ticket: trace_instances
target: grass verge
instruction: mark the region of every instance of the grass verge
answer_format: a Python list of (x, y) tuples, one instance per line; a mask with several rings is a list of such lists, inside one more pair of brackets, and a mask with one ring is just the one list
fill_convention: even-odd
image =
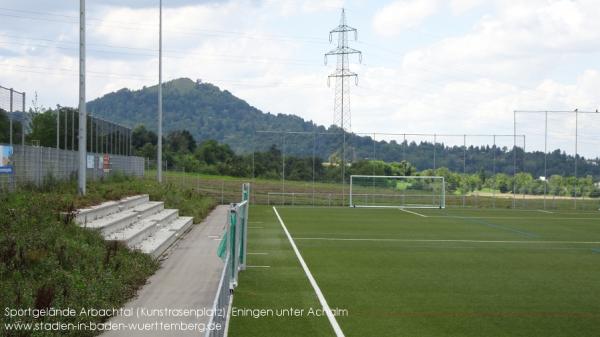
[[(86, 197), (76, 196), (74, 183), (51, 183), (39, 189), (25, 188), (13, 193), (0, 195), (0, 281), (0, 307), (4, 311), (0, 315), (0, 336), (94, 336), (97, 332), (73, 329), (58, 331), (41, 331), (42, 326), (38, 325), (38, 331), (25, 330), (9, 332), (5, 323), (71, 323), (76, 325), (80, 323), (98, 323), (109, 319), (108, 315), (80, 315), (81, 309), (107, 309), (118, 308), (125, 304), (159, 267), (158, 262), (143, 253), (132, 251), (121, 245), (104, 241), (99, 233), (81, 228), (70, 219), (60, 218), (59, 213), (131, 195), (146, 193), (150, 195), (151, 200), (163, 200), (166, 207), (179, 209), (182, 215), (193, 216), (196, 224), (214, 207), (214, 201), (189, 188), (167, 184), (160, 185), (149, 179), (132, 179), (122, 176), (116, 176), (104, 182), (89, 182)], [(62, 309), (71, 308), (77, 311), (77, 315), (70, 317), (34, 317), (30, 314), (8, 317), (6, 309)]]

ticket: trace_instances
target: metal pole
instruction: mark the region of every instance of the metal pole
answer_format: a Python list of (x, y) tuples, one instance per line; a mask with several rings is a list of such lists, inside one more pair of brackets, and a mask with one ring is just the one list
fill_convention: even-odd
[(575, 173), (574, 182), (574, 209), (577, 209), (577, 190), (578, 168), (578, 113), (579, 115), (577, 108), (575, 111), (575, 150), (574, 175)]
[(162, 121), (163, 117), (162, 106), (162, 0), (159, 0), (159, 74), (158, 97), (158, 135), (157, 158), (157, 181), (162, 184)]
[(252, 177), (253, 184), (256, 177), (255, 174), (255, 162), (256, 144), (256, 130), (255, 130), (252, 136)]
[[(466, 180), (466, 135), (463, 135), (463, 182), (465, 178)], [(463, 193), (463, 198), (462, 196), (463, 202), (463, 207), (467, 206), (466, 205), (466, 194), (464, 190)]]
[[(75, 112), (74, 110), (71, 116), (71, 150), (74, 151), (75, 149)], [(81, 88), (80, 89), (81, 91)]]
[(24, 91), (22, 94), (22, 109), (23, 117), (24, 117), (21, 123), (21, 128), (22, 132), (21, 137), (21, 145), (24, 146), (25, 144), (25, 119), (27, 115), (26, 114), (25, 103), (26, 105), (26, 94)]
[(79, 195), (86, 195), (86, 162), (87, 150), (86, 146), (87, 142), (86, 129), (87, 126), (86, 121), (86, 105), (85, 96), (86, 92), (85, 81), (86, 81), (85, 74), (86, 71), (85, 66), (85, 17), (85, 0), (80, 0), (80, 60), (79, 75), (80, 79), (79, 84), (79, 161), (79, 172), (78, 177)]
[(115, 152), (114, 150), (115, 155), (119, 155), (120, 153), (120, 128), (118, 124), (115, 124)]
[(548, 181), (547, 168), (547, 153), (548, 131), (548, 113), (546, 110), (545, 115), (545, 119), (544, 140), (544, 198), (543, 202), (544, 210), (546, 210), (547, 204), (546, 206), (547, 190)]
[[(376, 160), (376, 133), (373, 133), (373, 154), (371, 166), (372, 166), (372, 175), (375, 176), (375, 165), (374, 161)], [(374, 205), (375, 203), (375, 179), (372, 179), (372, 201)], [(348, 198), (352, 199), (352, 184), (350, 184), (349, 191), (350, 197)], [(349, 205), (351, 208), (352, 204), (352, 200), (350, 200)], [(364, 201), (368, 202), (367, 200)]]
[(87, 119), (89, 126), (85, 126), (90, 130), (89, 134), (89, 138), (90, 139), (86, 140), (86, 145), (89, 149), (90, 150), (88, 151), (93, 153), (93, 137), (94, 133), (93, 126), (93, 117), (91, 113), (90, 114), (89, 119)]
[[(64, 149), (67, 150), (68, 146), (67, 148), (68, 135), (67, 137), (68, 131), (68, 111), (70, 110), (65, 110), (65, 115), (64, 124), (65, 122), (64, 129)], [(66, 164), (66, 161), (65, 162)]]
[(433, 169), (435, 173), (436, 167), (436, 152), (437, 136), (438, 135), (434, 134), (433, 151)]
[(9, 108), (10, 112), (9, 117), (9, 143), (12, 148), (13, 142), (13, 99), (14, 91), (11, 87), (10, 89), (10, 99)]
[(408, 144), (407, 145), (406, 138), (406, 134), (403, 134), (403, 161), (406, 161), (406, 148)]
[(314, 132), (313, 135), (313, 151), (312, 155), (313, 163), (312, 167), (313, 175), (312, 173), (313, 178), (312, 185), (312, 202), (313, 208), (315, 205), (315, 177), (316, 151), (316, 132)]
[(514, 140), (513, 149), (513, 209), (516, 208), (516, 178), (517, 168), (516, 170), (517, 164), (517, 153), (516, 155), (517, 148), (517, 144), (516, 140), (517, 136), (516, 129), (517, 129), (516, 122), (516, 111), (514, 111), (513, 114), (513, 142)]
[(492, 200), (493, 204), (493, 208), (495, 208), (496, 204), (496, 192), (497, 186), (496, 167), (496, 135), (493, 135), (493, 149), (492, 147), (493, 153), (493, 173), (494, 185), (492, 190), (493, 198)]
[[(282, 193), (285, 193), (285, 132), (282, 132)], [(282, 194), (283, 200), (285, 200), (285, 196), (286, 195)]]
[(57, 109), (56, 120), (56, 144), (57, 154), (60, 147), (60, 134), (59, 136), (60, 130), (60, 109)]

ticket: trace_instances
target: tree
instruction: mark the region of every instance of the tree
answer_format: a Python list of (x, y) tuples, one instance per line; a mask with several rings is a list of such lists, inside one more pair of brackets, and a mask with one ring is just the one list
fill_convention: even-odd
[[(0, 109), (0, 143), (10, 143), (10, 121), (8, 115), (6, 111)], [(21, 123), (17, 121), (13, 121), (13, 128), (12, 126), (13, 134), (13, 144), (21, 144)]]
[(232, 149), (226, 144), (220, 144), (214, 140), (209, 140), (200, 144), (200, 145), (194, 154), (195, 158), (203, 162), (208, 165), (214, 165), (220, 162), (224, 163), (227, 162), (231, 162), (235, 155)]
[(157, 145), (158, 135), (152, 131), (146, 129), (146, 128), (143, 124), (136, 127), (132, 132), (132, 145), (134, 149), (140, 149), (146, 145), (146, 144)]
[(26, 138), (28, 143), (32, 143), (34, 141), (39, 141), (40, 146), (49, 147), (56, 147), (56, 132), (57, 134), (56, 125), (56, 112), (52, 110), (46, 110), (46, 111), (32, 115), (30, 126), (31, 126), (31, 131)]
[(167, 137), (167, 144), (168, 150), (175, 152), (192, 154), (196, 148), (196, 143), (193, 137), (189, 131), (185, 130), (177, 130), (169, 133)]

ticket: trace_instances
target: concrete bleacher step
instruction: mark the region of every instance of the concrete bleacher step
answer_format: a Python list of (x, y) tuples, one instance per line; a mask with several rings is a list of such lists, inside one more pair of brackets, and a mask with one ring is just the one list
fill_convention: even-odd
[(136, 246), (135, 245), (135, 249), (138, 249), (143, 252), (151, 255), (156, 258), (163, 254), (169, 246), (171, 246), (176, 240), (180, 233), (173, 231), (169, 230), (169, 228), (163, 227), (157, 231)]
[(162, 226), (153, 234), (133, 247), (134, 248), (151, 255), (154, 257), (158, 257), (164, 253), (174, 242), (192, 226), (193, 222), (193, 217), (179, 217), (168, 225)]
[(88, 223), (83, 227), (100, 230), (102, 234), (106, 237), (113, 233), (121, 230), (132, 225), (137, 222), (147, 217), (157, 213), (164, 209), (164, 202), (146, 202), (130, 209), (112, 214)]
[(125, 198), (121, 200), (105, 202), (99, 205), (79, 210), (75, 216), (76, 222), (83, 227), (100, 231), (106, 240), (122, 242), (132, 249), (137, 249), (154, 257), (159, 257), (184, 233), (193, 225), (193, 217), (180, 217), (177, 209), (164, 209), (164, 203), (157, 201), (149, 201), (149, 195), (138, 195)]
[(193, 223), (193, 217), (179, 217), (179, 218), (171, 223), (167, 226), (166, 226), (169, 230), (174, 231), (180, 233), (184, 233)]
[(124, 243), (133, 248), (139, 243), (152, 234), (157, 230), (159, 226), (168, 225), (178, 218), (178, 210), (174, 209), (165, 209), (140, 221), (118, 231), (112, 233), (104, 238), (107, 240), (119, 241)]
[(92, 207), (81, 209), (76, 213), (75, 220), (77, 224), (84, 225), (88, 223), (113, 214), (129, 209), (148, 202), (150, 197), (146, 194), (144, 195), (140, 195), (128, 197), (118, 201), (108, 201)]
[(126, 209), (132, 208), (145, 203), (149, 202), (149, 195), (145, 194), (146, 195), (140, 195), (128, 197), (123, 199), (119, 202), (120, 206), (122, 206), (123, 210)]

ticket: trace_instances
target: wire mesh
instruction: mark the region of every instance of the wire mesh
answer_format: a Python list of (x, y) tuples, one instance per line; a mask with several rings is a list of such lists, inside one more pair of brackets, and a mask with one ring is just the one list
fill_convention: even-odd
[(515, 207), (543, 209), (564, 209), (597, 210), (600, 206), (600, 158), (600, 137), (597, 132), (600, 125), (600, 114), (596, 112), (570, 111), (515, 111), (515, 131), (528, 134), (527, 149), (517, 161), (517, 179), (515, 179)]

